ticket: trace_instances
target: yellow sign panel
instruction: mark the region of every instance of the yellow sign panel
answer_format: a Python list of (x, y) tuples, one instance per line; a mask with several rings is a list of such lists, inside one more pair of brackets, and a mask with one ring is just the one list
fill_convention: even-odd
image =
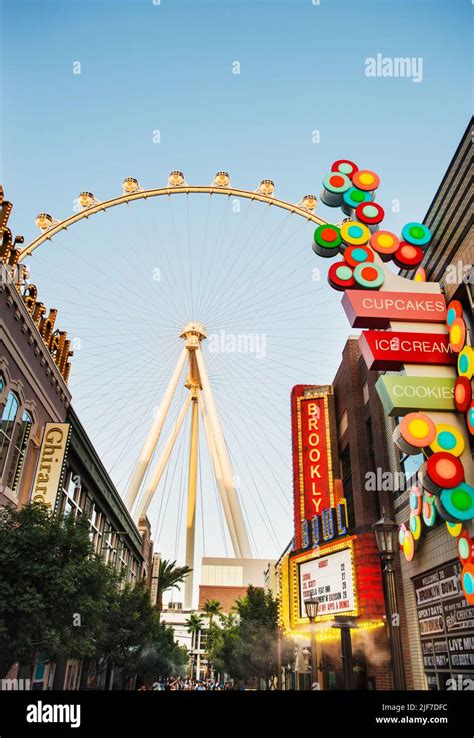
[(31, 495), (31, 502), (42, 502), (54, 507), (63, 472), (70, 431), (70, 425), (66, 423), (46, 423), (44, 430), (44, 434)]

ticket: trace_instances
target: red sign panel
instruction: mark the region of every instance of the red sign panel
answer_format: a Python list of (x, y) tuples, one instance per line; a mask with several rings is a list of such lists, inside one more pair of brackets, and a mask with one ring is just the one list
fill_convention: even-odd
[(444, 296), (440, 294), (391, 292), (370, 292), (363, 290), (346, 290), (342, 299), (342, 305), (352, 327), (385, 328), (393, 321), (444, 323), (446, 319), (446, 305)]
[(398, 370), (405, 364), (414, 363), (418, 364), (451, 365), (456, 363), (456, 355), (449, 346), (449, 336), (445, 334), (432, 334), (413, 332), (407, 332), (363, 331), (359, 339), (359, 345), (367, 366), (371, 370)]
[(292, 392), (292, 416), (293, 450), (295, 539), (296, 548), (301, 548), (301, 525), (303, 520), (311, 521), (313, 517), (332, 505), (333, 487), (329, 435), (327, 394), (312, 392), (312, 386), (297, 385)]

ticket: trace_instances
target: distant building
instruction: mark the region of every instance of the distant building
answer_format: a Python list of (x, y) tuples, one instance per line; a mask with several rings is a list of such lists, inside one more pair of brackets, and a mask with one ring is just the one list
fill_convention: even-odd
[(230, 612), (238, 598), (245, 596), (249, 585), (265, 588), (265, 572), (269, 567), (269, 563), (274, 564), (266, 559), (242, 559), (234, 558), (202, 557), (201, 582), (199, 588), (199, 599), (198, 610), (202, 610), (207, 599), (217, 599), (226, 613)]

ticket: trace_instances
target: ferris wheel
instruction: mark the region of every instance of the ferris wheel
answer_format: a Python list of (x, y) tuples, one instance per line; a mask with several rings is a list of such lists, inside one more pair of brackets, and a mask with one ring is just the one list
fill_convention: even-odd
[[(294, 204), (276, 197), (274, 182), (265, 178), (255, 190), (233, 188), (228, 172), (218, 172), (210, 185), (189, 185), (180, 171), (172, 171), (164, 188), (144, 189), (136, 178), (125, 178), (120, 196), (102, 201), (85, 191), (73, 202), (73, 214), (59, 221), (45, 211), (35, 219), (41, 233), (22, 250), (20, 261), (27, 262), (43, 296), (59, 310), (59, 318), (73, 336), (74, 359), (70, 383), (74, 405), (135, 520), (148, 515), (154, 527), (155, 546), (178, 559), (185, 539), (185, 562), (194, 570), (198, 513), (202, 535), (201, 552), (218, 549), (245, 558), (269, 552), (278, 554), (291, 537), (291, 451), (289, 397), (292, 386), (299, 382), (324, 383), (332, 380), (347, 329), (337, 296), (325, 289), (324, 264), (316, 267), (310, 243), (313, 229), (327, 222), (316, 213), (318, 199), (310, 193)], [(193, 580), (188, 578), (184, 606), (191, 607)]]

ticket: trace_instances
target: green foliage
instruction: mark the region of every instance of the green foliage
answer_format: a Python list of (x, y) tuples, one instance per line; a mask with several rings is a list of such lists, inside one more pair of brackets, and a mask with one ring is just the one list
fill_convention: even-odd
[(137, 670), (140, 681), (149, 684), (157, 681), (159, 677), (166, 677), (178, 675), (184, 675), (188, 658), (188, 653), (186, 647), (178, 645), (174, 639), (173, 631), (170, 627), (160, 623), (157, 628), (152, 640), (143, 651), (137, 663)]
[[(213, 633), (212, 646), (210, 650), (210, 657), (215, 669), (228, 674), (235, 679), (244, 680), (256, 677), (269, 683), (277, 672), (278, 614), (278, 604), (271, 593), (249, 585), (246, 596), (236, 602), (236, 614), (221, 619), (221, 627), (218, 633)], [(288, 639), (282, 639), (282, 659), (285, 664), (293, 652), (293, 643)]]
[[(100, 672), (111, 663), (133, 675), (145, 649), (159, 649), (164, 643), (165, 653), (178, 647), (170, 642), (170, 632), (164, 638), (158, 614), (151, 605), (148, 593), (140, 582), (133, 589), (128, 585), (122, 587), (118, 575), (92, 552), (87, 520), (55, 516), (46, 505), (30, 504), (19, 509), (5, 508), (0, 511), (0, 676), (4, 675), (15, 661), (25, 664), (32, 663), (39, 651), (49, 660), (71, 657), (96, 661)], [(180, 664), (184, 654), (175, 650), (172, 656)]]
[(189, 567), (185, 566), (180, 567), (176, 565), (176, 561), (170, 561), (162, 558), (159, 565), (157, 602), (157, 609), (158, 613), (161, 613), (163, 609), (163, 595), (165, 591), (175, 588), (179, 590), (187, 575), (192, 571)]

